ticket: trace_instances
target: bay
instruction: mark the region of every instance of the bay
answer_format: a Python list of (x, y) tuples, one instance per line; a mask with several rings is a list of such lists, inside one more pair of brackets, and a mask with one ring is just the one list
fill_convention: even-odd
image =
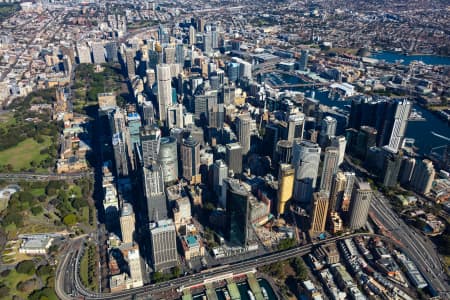
[(450, 65), (450, 57), (433, 55), (405, 55), (401, 53), (390, 52), (386, 51), (378, 52), (373, 53), (370, 57), (376, 59), (383, 60), (389, 63), (394, 63), (397, 61), (402, 60), (402, 64), (409, 65), (413, 61), (421, 61), (426, 64), (433, 65)]

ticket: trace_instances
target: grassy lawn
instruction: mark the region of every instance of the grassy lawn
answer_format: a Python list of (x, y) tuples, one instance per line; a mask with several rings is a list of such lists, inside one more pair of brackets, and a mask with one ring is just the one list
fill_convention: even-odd
[(5, 150), (0, 152), (0, 165), (6, 165), (11, 164), (14, 171), (19, 171), (23, 168), (26, 169), (31, 168), (31, 162), (39, 163), (41, 161), (47, 158), (49, 156), (46, 154), (40, 154), (40, 151), (49, 147), (52, 142), (50, 137), (45, 136), (42, 144), (37, 143), (33, 138), (29, 138), (21, 142), (14, 147)]
[(32, 276), (25, 274), (17, 273), (17, 271), (13, 269), (12, 269), (8, 276), (4, 278), (0, 278), (1, 281), (10, 289), (10, 293), (7, 297), (7, 298), (2, 295), (0, 299), (11, 299), (15, 295), (20, 297), (23, 299), (27, 299), (29, 294), (27, 293), (21, 292), (17, 290), (17, 284), (20, 282), (30, 279)]

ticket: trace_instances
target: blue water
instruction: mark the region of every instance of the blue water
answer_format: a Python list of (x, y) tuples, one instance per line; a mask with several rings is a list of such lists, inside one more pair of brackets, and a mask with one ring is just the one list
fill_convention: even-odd
[[(430, 133), (433, 131), (444, 136), (450, 137), (450, 125), (427, 110), (415, 104), (414, 108), (423, 115), (426, 121), (408, 122), (408, 124), (405, 137), (415, 139), (415, 146), (419, 148), (417, 152), (422, 155), (429, 154), (431, 149), (437, 147), (447, 145), (447, 141), (433, 135)], [(352, 104), (348, 101), (335, 101), (329, 98), (329, 94), (328, 91), (322, 92), (316, 89), (315, 91), (315, 98), (321, 102), (319, 103), (332, 107), (334, 106), (348, 110), (349, 109), (344, 106)], [(285, 74), (282, 79), (290, 83), (298, 83), (300, 79)], [(294, 88), (294, 90), (305, 92), (308, 97), (312, 94), (310, 88)]]
[(394, 63), (399, 60), (403, 60), (402, 64), (408, 65), (415, 60), (424, 62), (425, 64), (436, 65), (450, 65), (450, 57), (433, 55), (405, 55), (398, 53), (384, 51), (382, 52), (378, 52), (371, 54), (371, 58), (379, 59), (380, 60), (384, 60), (389, 63)]

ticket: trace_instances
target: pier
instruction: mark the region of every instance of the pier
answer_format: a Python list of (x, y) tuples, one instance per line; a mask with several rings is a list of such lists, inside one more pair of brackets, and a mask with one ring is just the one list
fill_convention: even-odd
[(251, 290), (252, 291), (254, 295), (256, 300), (264, 300), (260, 286), (254, 274), (255, 273), (248, 273), (247, 276), (247, 280)]
[(212, 283), (209, 283), (205, 284), (206, 291), (206, 295), (208, 300), (218, 300), (217, 295)]
[(232, 278), (227, 278), (229, 279), (226, 279), (227, 284), (227, 288), (229, 292), (231, 299), (232, 300), (239, 300), (241, 299), (239, 291), (237, 285)]

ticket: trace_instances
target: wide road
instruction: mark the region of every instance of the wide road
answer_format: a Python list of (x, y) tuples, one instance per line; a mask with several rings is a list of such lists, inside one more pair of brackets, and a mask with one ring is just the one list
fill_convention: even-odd
[(420, 270), (436, 291), (442, 295), (448, 293), (450, 290), (446, 280), (446, 276), (441, 259), (434, 245), (429, 239), (406, 224), (392, 209), (387, 198), (378, 191), (374, 191), (374, 195), (371, 204), (371, 212), (375, 223), (381, 224), (382, 228), (386, 235), (399, 242), (404, 246), (405, 251), (416, 264)]
[[(77, 244), (72, 244), (69, 252), (71, 259), (63, 260), (58, 269), (56, 279), (56, 287), (61, 286), (67, 275), (66, 269), (72, 270), (68, 272), (73, 272), (73, 285), (74, 295), (82, 296), (86, 299), (129, 299), (133, 296), (149, 296), (171, 290), (203, 284), (205, 280), (232, 273), (237, 274), (248, 272), (254, 270), (255, 268), (270, 264), (283, 260), (304, 255), (311, 252), (312, 248), (318, 245), (363, 235), (378, 237), (387, 242), (392, 243), (392, 240), (386, 237), (372, 234), (360, 233), (331, 238), (326, 240), (273, 253), (234, 263), (221, 267), (212, 268), (199, 273), (186, 276), (161, 283), (149, 285), (116, 293), (99, 293), (87, 291), (81, 284), (78, 273), (79, 269), (79, 263), (82, 253), (82, 243)], [(58, 287), (57, 291), (60, 298), (67, 299), (67, 295), (59, 295), (65, 290)]]
[(93, 171), (87, 171), (85, 172), (72, 173), (64, 174), (50, 173), (46, 174), (30, 173), (25, 172), (19, 173), (0, 173), (0, 179), (9, 180), (22, 180), (37, 181), (60, 180), (68, 180), (79, 179), (85, 177), (93, 176)]

